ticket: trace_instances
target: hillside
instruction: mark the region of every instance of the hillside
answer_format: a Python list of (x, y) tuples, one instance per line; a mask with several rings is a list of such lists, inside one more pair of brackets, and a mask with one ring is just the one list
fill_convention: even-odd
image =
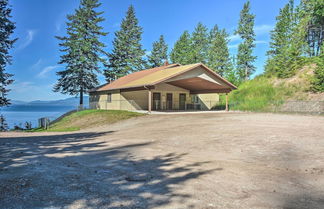
[[(135, 117), (144, 116), (145, 114), (133, 112), (117, 110), (83, 110), (85, 111), (80, 111), (72, 113), (66, 116), (50, 125), (50, 127), (47, 131), (75, 131), (88, 128), (115, 123), (119, 121), (124, 120)], [(45, 131), (42, 129), (36, 128), (31, 131)]]
[[(308, 101), (324, 101), (324, 93), (311, 93), (311, 83), (316, 65), (312, 64), (304, 67), (300, 70), (293, 76), (289, 78), (283, 79), (261, 75), (255, 78), (240, 85), (238, 89), (234, 91), (229, 94), (229, 102), (231, 110), (254, 111), (267, 111), (271, 112), (276, 111), (280, 111), (285, 104), (294, 101), (304, 101), (304, 103)], [(225, 104), (225, 98), (221, 96), (221, 104)]]

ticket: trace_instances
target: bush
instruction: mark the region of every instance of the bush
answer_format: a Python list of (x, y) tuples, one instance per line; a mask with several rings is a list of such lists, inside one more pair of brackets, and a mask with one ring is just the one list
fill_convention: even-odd
[(311, 90), (314, 92), (324, 92), (324, 54), (320, 55), (322, 56), (316, 57), (314, 58), (314, 62), (315, 62), (317, 66), (315, 70), (314, 71), (314, 76), (311, 81)]
[(25, 130), (29, 130), (32, 129), (32, 123), (31, 122), (27, 122), (26, 120), (25, 125)]
[[(277, 108), (283, 104), (283, 102), (289, 98), (296, 97), (297, 93), (306, 88), (307, 87), (302, 86), (299, 84), (288, 84), (277, 79), (273, 77), (269, 77), (262, 75), (252, 79), (254, 80), (247, 81), (240, 85), (237, 90), (233, 91), (229, 94), (229, 110), (255, 111), (269, 111), (271, 112), (276, 111)], [(225, 104), (225, 96), (220, 97), (220, 104)]]

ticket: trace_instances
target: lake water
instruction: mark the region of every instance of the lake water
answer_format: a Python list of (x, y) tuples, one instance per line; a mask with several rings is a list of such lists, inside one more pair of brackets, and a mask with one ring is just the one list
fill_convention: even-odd
[(47, 117), (52, 121), (60, 116), (65, 113), (74, 109), (76, 108), (73, 106), (48, 106), (44, 105), (40, 106), (40, 105), (35, 106), (17, 105), (13, 105), (7, 108), (3, 108), (0, 113), (0, 114), (5, 115), (4, 116), (9, 127), (13, 129), (14, 125), (24, 126), (25, 122), (30, 122), (32, 123), (32, 127), (37, 127), (38, 125), (38, 119), (43, 117)]
[(2, 111), (1, 114), (4, 115), (4, 116), (9, 127), (9, 128), (13, 128), (14, 126), (15, 125), (24, 126), (25, 122), (30, 122), (32, 123), (32, 127), (37, 127), (38, 125), (38, 119), (43, 117), (47, 117), (51, 120), (53, 120), (66, 112), (32, 112), (16, 111)]

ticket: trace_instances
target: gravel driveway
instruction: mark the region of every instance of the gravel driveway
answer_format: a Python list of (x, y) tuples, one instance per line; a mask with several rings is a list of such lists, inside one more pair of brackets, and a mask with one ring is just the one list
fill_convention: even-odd
[(64, 133), (0, 133), (0, 208), (158, 208), (313, 208), (324, 208), (324, 117), (318, 116), (242, 113), (210, 113), (212, 114), (153, 115), (131, 119), (119, 123), (78, 132)]

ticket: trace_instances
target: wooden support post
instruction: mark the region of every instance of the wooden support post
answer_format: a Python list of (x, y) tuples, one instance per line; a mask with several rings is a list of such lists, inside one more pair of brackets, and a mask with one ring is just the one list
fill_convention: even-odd
[(229, 111), (228, 104), (228, 93), (226, 93), (226, 109), (224, 110)]
[(148, 91), (148, 112), (151, 113), (152, 107), (152, 92), (150, 88)]

